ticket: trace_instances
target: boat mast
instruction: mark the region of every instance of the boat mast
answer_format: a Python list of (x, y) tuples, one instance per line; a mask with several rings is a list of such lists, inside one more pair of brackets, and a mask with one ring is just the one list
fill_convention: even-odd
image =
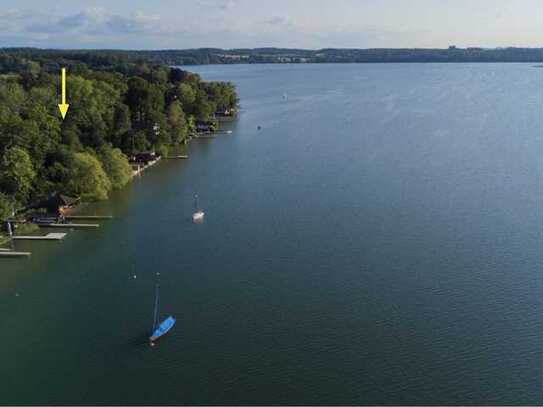
[(159, 285), (158, 282), (156, 286), (155, 301), (154, 319), (153, 326), (153, 330), (155, 330), (157, 324), (158, 316), (159, 298)]
[(195, 212), (198, 212), (199, 210), (198, 199), (198, 195), (195, 195)]

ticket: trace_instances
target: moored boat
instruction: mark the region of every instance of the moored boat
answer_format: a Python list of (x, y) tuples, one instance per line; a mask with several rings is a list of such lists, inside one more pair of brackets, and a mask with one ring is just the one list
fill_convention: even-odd
[(173, 327), (176, 321), (174, 317), (170, 316), (167, 318), (161, 323), (156, 328), (153, 332), (149, 339), (151, 343), (155, 342), (157, 340), (161, 337), (168, 333)]
[(173, 327), (175, 325), (176, 319), (172, 316), (167, 317), (166, 319), (159, 324), (157, 324), (159, 316), (159, 284), (156, 285), (155, 306), (154, 319), (152, 333), (150, 337), (149, 336), (150, 345), (154, 347), (155, 342), (163, 336), (167, 334)]
[(199, 210), (198, 199), (198, 195), (195, 195), (195, 211), (192, 216), (192, 219), (194, 223), (199, 223), (203, 221), (205, 216), (205, 214), (200, 208)]

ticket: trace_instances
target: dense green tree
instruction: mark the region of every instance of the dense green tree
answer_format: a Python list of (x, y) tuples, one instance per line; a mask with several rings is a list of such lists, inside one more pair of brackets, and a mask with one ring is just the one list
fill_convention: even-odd
[(37, 168), (41, 167), (47, 154), (55, 149), (61, 141), (61, 131), (60, 122), (57, 117), (50, 114), (47, 110), (46, 105), (38, 104), (33, 104), (28, 109), (25, 115), (24, 124), (21, 128), (21, 134), (24, 134), (28, 142), (27, 147), (28, 151), (32, 158), (33, 163)]
[(33, 107), (39, 106), (44, 109), (49, 113), (55, 116), (58, 121), (58, 117), (56, 114), (56, 106), (58, 102), (58, 98), (55, 89), (49, 86), (36, 86), (31, 88), (28, 92), (29, 98), (32, 102)]
[(151, 146), (147, 138), (145, 131), (141, 130), (136, 130), (131, 133), (131, 138), (126, 140), (128, 145), (125, 151), (130, 151), (131, 154), (135, 154), (137, 152), (145, 151), (149, 150)]
[(156, 153), (162, 156), (167, 156), (170, 150), (169, 146), (166, 144), (159, 144), (156, 148)]
[(206, 120), (215, 112), (215, 107), (213, 103), (209, 99), (207, 93), (203, 89), (199, 89), (196, 94), (194, 105), (194, 115), (200, 120)]
[(0, 221), (6, 220), (12, 216), (15, 208), (14, 207), (14, 203), (12, 198), (6, 194), (0, 192)]
[(21, 144), (20, 139), (20, 132), (19, 130), (22, 125), (22, 120), (20, 116), (12, 112), (9, 108), (4, 105), (0, 105), (0, 153), (4, 152), (10, 147)]
[(189, 134), (193, 134), (195, 132), (196, 126), (196, 121), (194, 116), (193, 115), (189, 115), (187, 119), (187, 126), (188, 132)]
[(170, 71), (169, 77), (169, 81), (173, 83), (175, 83), (182, 82), (186, 77), (188, 73), (188, 72), (182, 70), (177, 68), (172, 68)]
[(114, 106), (114, 112), (113, 127), (108, 140), (115, 147), (123, 149), (125, 140), (129, 138), (132, 127), (130, 114), (130, 110), (126, 104), (119, 102)]
[(125, 186), (129, 181), (132, 175), (132, 169), (126, 156), (122, 153), (120, 149), (110, 147), (106, 145), (101, 148), (99, 152), (99, 156), (102, 166), (110, 181), (112, 189), (119, 189)]
[(92, 200), (103, 200), (107, 198), (112, 185), (99, 160), (93, 155), (89, 153), (75, 153), (71, 161), (68, 169), (67, 192), (76, 196), (80, 196), (85, 199)]
[(170, 68), (165, 66), (159, 66), (157, 67), (153, 68), (149, 76), (150, 77), (150, 81), (154, 83), (163, 84), (167, 82), (169, 78), (170, 74)]
[(179, 101), (175, 101), (170, 104), (168, 111), (168, 120), (170, 128), (172, 142), (175, 144), (179, 144), (187, 137), (188, 133), (188, 127), (186, 117), (183, 111), (181, 103)]
[(126, 103), (130, 109), (132, 116), (132, 122), (137, 129), (145, 122), (147, 113), (151, 110), (151, 104), (150, 87), (149, 83), (142, 78), (135, 77), (128, 80), (128, 89), (125, 96)]
[(68, 192), (66, 185), (67, 185), (69, 178), (69, 168), (73, 158), (73, 150), (69, 145), (60, 144), (56, 150), (47, 155), (44, 166), (40, 171), (40, 176), (39, 183), (36, 184), (36, 191), (38, 196), (44, 196), (54, 192)]
[(114, 111), (113, 107), (117, 102), (119, 98), (118, 92), (111, 86), (104, 82), (95, 82), (76, 76), (71, 78), (70, 83), (70, 112), (65, 122), (67, 123), (74, 122), (79, 130), (79, 140), (86, 146), (97, 148), (101, 147), (106, 141), (109, 127), (113, 121), (113, 117)]
[(17, 115), (21, 113), (25, 107), (26, 95), (23, 87), (17, 83), (9, 80), (0, 81), (0, 105), (9, 110), (11, 114), (15, 114)]
[(182, 105), (186, 112), (192, 113), (194, 109), (194, 103), (196, 99), (196, 90), (189, 85), (185, 83), (180, 83), (175, 90), (175, 95), (177, 99)]
[(234, 86), (230, 83), (216, 82), (212, 82), (206, 84), (204, 88), (208, 95), (209, 100), (213, 101), (217, 110), (224, 111), (229, 108), (237, 105), (238, 101)]
[(36, 173), (33, 167), (29, 154), (22, 147), (11, 147), (4, 153), (2, 161), (0, 164), (0, 190), (14, 197), (18, 202), (23, 203), (29, 196)]

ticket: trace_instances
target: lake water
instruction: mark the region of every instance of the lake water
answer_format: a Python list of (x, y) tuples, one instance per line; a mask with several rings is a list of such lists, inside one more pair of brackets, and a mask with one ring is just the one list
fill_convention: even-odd
[[(351, 65), (264, 65), (194, 67), (207, 80), (231, 80), (238, 86), (243, 110), (238, 121), (227, 126), (234, 134), (189, 144), (190, 159), (165, 161), (91, 211), (116, 217), (95, 231), (74, 231), (62, 242), (17, 243), (17, 248), (34, 252), (29, 260), (0, 260), (0, 403), (5, 404), (443, 404), (543, 404), (543, 71), (528, 64), (415, 64)], [(151, 349), (146, 342), (152, 324), (155, 281), (161, 283), (161, 310), (178, 318), (174, 330)], [(190, 220), (195, 192), (207, 214), (203, 225), (193, 225)]]

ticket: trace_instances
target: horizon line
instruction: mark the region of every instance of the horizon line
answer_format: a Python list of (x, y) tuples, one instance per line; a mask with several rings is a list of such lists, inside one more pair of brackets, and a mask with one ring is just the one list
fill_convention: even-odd
[(448, 47), (359, 47), (340, 47), (308, 48), (285, 47), (271, 46), (248, 47), (232, 48), (210, 47), (176, 48), (144, 48), (140, 49), (132, 48), (87, 48), (47, 47), (23, 46), (0, 46), (0, 50), (22, 50), (26, 49), (31, 50), (56, 51), (116, 51), (139, 52), (182, 51), (191, 51), (214, 50), (224, 51), (261, 50), (309, 51), (313, 52), (329, 50), (470, 50), (474, 49), (483, 50), (494, 50), (517, 49), (538, 50), (543, 49), (543, 45), (538, 47), (534, 46), (497, 46), (493, 47), (479, 46), (467, 46), (465, 47), (452, 45)]

